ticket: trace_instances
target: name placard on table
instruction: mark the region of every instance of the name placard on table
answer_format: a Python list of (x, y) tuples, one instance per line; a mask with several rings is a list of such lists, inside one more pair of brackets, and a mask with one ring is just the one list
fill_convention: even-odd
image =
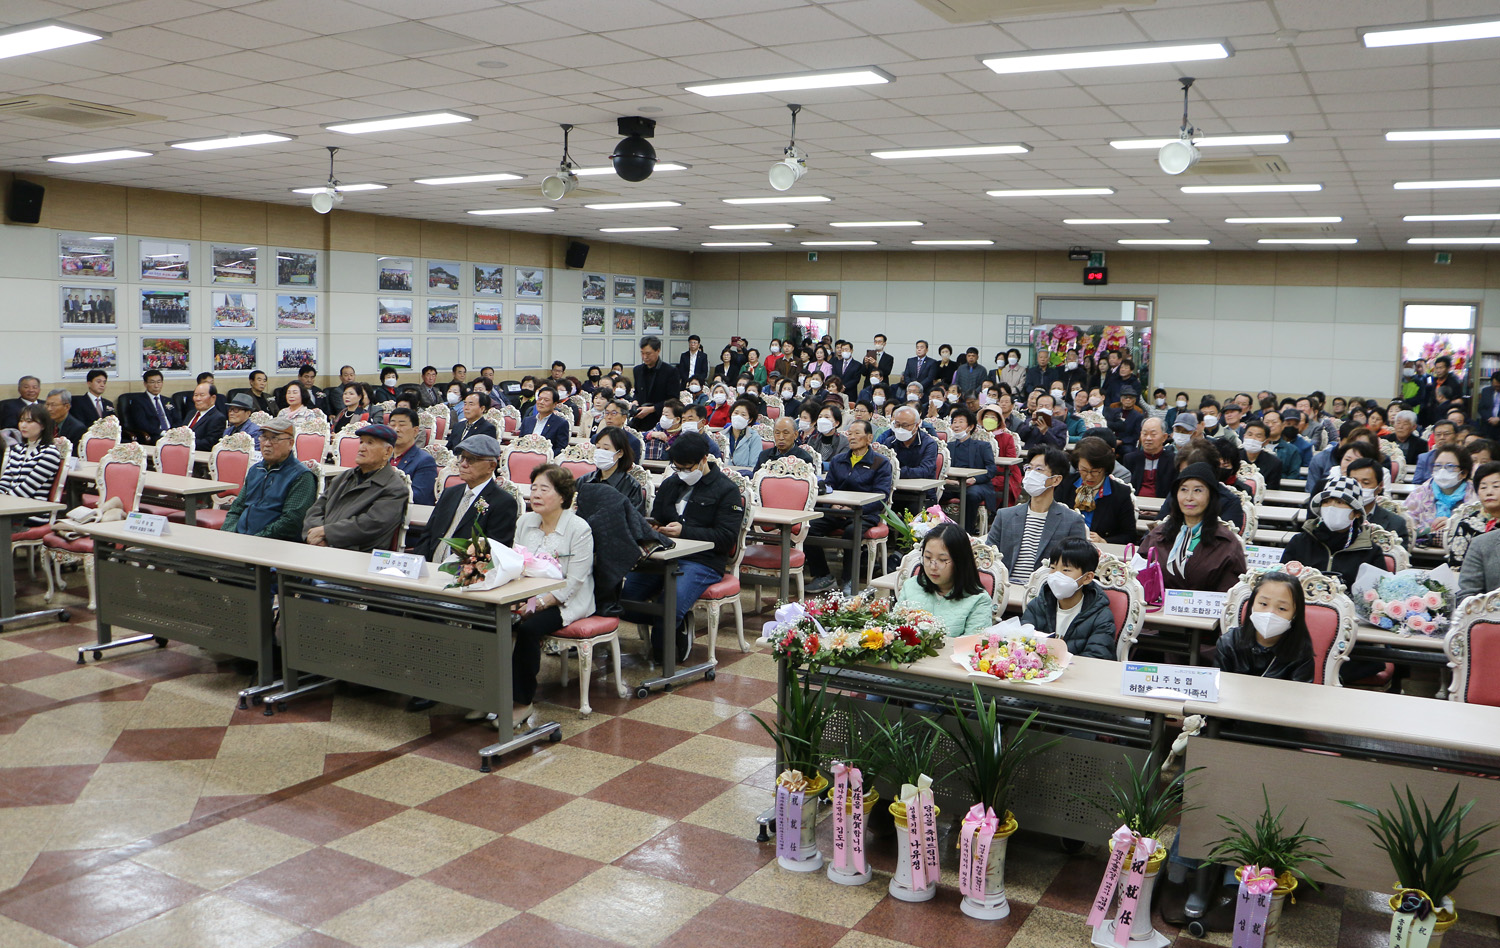
[(1220, 592), (1172, 589), (1167, 589), (1164, 596), (1163, 613), (1167, 615), (1216, 619), (1221, 616), (1227, 599), (1227, 593)]
[(1220, 669), (1206, 666), (1186, 666), (1150, 663), (1125, 662), (1122, 671), (1121, 694), (1148, 698), (1187, 698), (1208, 702), (1218, 702)]
[(124, 526), (126, 532), (136, 535), (158, 537), (169, 534), (168, 520), (166, 516), (155, 515), (139, 512), (132, 512), (126, 515)]
[(393, 575), (415, 580), (426, 578), (427, 560), (420, 555), (377, 550), (371, 553), (371, 560), (367, 571), (372, 574)]
[(1247, 568), (1252, 569), (1271, 569), (1281, 564), (1285, 551), (1284, 547), (1248, 545), (1244, 548), (1246, 552)]

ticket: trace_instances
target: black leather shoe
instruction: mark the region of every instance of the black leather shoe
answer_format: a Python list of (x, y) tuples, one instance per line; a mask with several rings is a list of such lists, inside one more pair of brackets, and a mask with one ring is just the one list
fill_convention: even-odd
[(415, 697), (411, 697), (406, 706), (406, 711), (414, 713), (424, 711), (433, 707), (438, 703), (434, 700)]

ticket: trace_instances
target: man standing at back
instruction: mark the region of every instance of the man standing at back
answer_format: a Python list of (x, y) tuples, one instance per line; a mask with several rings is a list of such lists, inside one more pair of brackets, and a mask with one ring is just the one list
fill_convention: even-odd
[(694, 334), (689, 336), (688, 343), (688, 350), (679, 357), (678, 370), (679, 377), (684, 381), (695, 377), (705, 382), (709, 379), (709, 366), (706, 352), (702, 351), (700, 335)]
[(683, 386), (677, 368), (662, 361), (660, 357), (662, 343), (659, 336), (647, 336), (642, 338), (640, 346), (641, 362), (633, 370), (634, 389), (637, 406), (631, 425), (639, 430), (647, 430), (654, 426), (660, 416), (660, 406), (668, 400), (678, 398)]
[(937, 367), (937, 361), (928, 357), (928, 344), (926, 340), (918, 340), (915, 345), (915, 355), (907, 360), (902, 376), (902, 384), (908, 384), (914, 381), (920, 382), (924, 391), (932, 386)]

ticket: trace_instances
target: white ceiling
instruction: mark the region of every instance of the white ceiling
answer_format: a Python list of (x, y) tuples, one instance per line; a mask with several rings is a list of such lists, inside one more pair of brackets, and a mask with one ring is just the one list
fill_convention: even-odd
[[(1108, 247), (1119, 237), (1205, 237), (1218, 249), (1253, 248), (1261, 232), (1222, 221), (1229, 216), (1341, 215), (1336, 235), (1358, 237), (1362, 249), (1399, 249), (1409, 236), (1491, 234), (1491, 224), (1403, 224), (1403, 214), (1500, 212), (1500, 191), (1395, 192), (1395, 180), (1495, 177), (1500, 142), (1390, 144), (1382, 132), (1395, 128), (1500, 127), (1500, 40), (1365, 50), (1355, 35), (1359, 27), (1495, 14), (1496, 0), (1163, 0), (1113, 5), (1099, 12), (954, 27), (911, 0), (257, 0), (134, 0), (112, 3), (29, 0), (0, 8), (5, 26), (53, 18), (114, 33), (102, 42), (0, 61), (0, 93), (69, 96), (164, 115), (165, 122), (90, 132), (19, 118), (0, 121), (0, 168), (90, 181), (284, 203), (303, 201), (287, 189), (321, 184), (327, 173), (326, 145), (339, 145), (339, 179), (388, 183), (389, 190), (348, 195), (345, 209), (602, 239), (600, 226), (677, 225), (680, 232), (613, 237), (637, 244), (695, 250), (706, 240), (736, 239), (708, 224), (792, 220), (806, 230), (757, 237), (794, 250), (800, 238), (866, 236), (825, 226), (835, 220), (918, 219), (920, 230), (871, 231), (882, 249), (908, 249), (911, 238), (992, 238), (998, 248)], [(1321, 193), (1248, 197), (1182, 195), (1182, 184), (1269, 182), (1275, 178), (1173, 178), (1158, 172), (1153, 152), (1111, 150), (1109, 139), (1172, 136), (1179, 125), (1181, 73), (1195, 75), (1192, 118), (1203, 134), (1292, 132), (1292, 144), (1260, 149), (1288, 160), (1287, 182), (1321, 182)], [(632, 200), (674, 199), (680, 209), (600, 212), (572, 203), (549, 215), (478, 219), (468, 209), (545, 204), (535, 189), (560, 157), (560, 122), (574, 123), (572, 154), (583, 165), (603, 165), (618, 138), (614, 119), (656, 107), (658, 155), (693, 167), (632, 185), (611, 176), (582, 179)], [(1000, 76), (980, 65), (978, 54), (1161, 40), (1227, 38), (1237, 53), (1224, 61)], [(889, 86), (708, 99), (680, 91), (680, 83), (860, 65), (877, 65), (897, 77)], [(730, 207), (719, 198), (774, 195), (765, 174), (788, 140), (787, 101), (803, 103), (797, 134), (811, 168), (791, 194), (828, 194), (834, 203), (796, 207)], [(324, 123), (442, 108), (478, 116), (471, 124), (354, 137), (323, 131)], [(876, 148), (1008, 142), (1029, 143), (1031, 154), (962, 160), (881, 161), (866, 154)], [(165, 142), (268, 129), (295, 135), (295, 142), (202, 154), (167, 148)], [(996, 201), (986, 188), (1114, 186), (1112, 197)], [(487, 171), (526, 173), (519, 191), (484, 185), (426, 187), (409, 179)], [(43, 157), (121, 146), (156, 151), (154, 158), (82, 166), (47, 164)], [(390, 40), (418, 42), (418, 24), (448, 32), (444, 51), (405, 56), (381, 50)], [(1064, 217), (1168, 217), (1174, 223), (1132, 229), (1067, 227)], [(1219, 148), (1205, 157), (1249, 155), (1252, 149)]]

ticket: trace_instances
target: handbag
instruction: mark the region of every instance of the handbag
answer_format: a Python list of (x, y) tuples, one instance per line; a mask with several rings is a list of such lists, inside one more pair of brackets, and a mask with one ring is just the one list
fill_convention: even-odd
[(1164, 602), (1165, 588), (1163, 572), (1159, 562), (1156, 548), (1153, 544), (1147, 551), (1147, 565), (1137, 572), (1137, 579), (1142, 586), (1146, 607), (1152, 611), (1162, 609)]

